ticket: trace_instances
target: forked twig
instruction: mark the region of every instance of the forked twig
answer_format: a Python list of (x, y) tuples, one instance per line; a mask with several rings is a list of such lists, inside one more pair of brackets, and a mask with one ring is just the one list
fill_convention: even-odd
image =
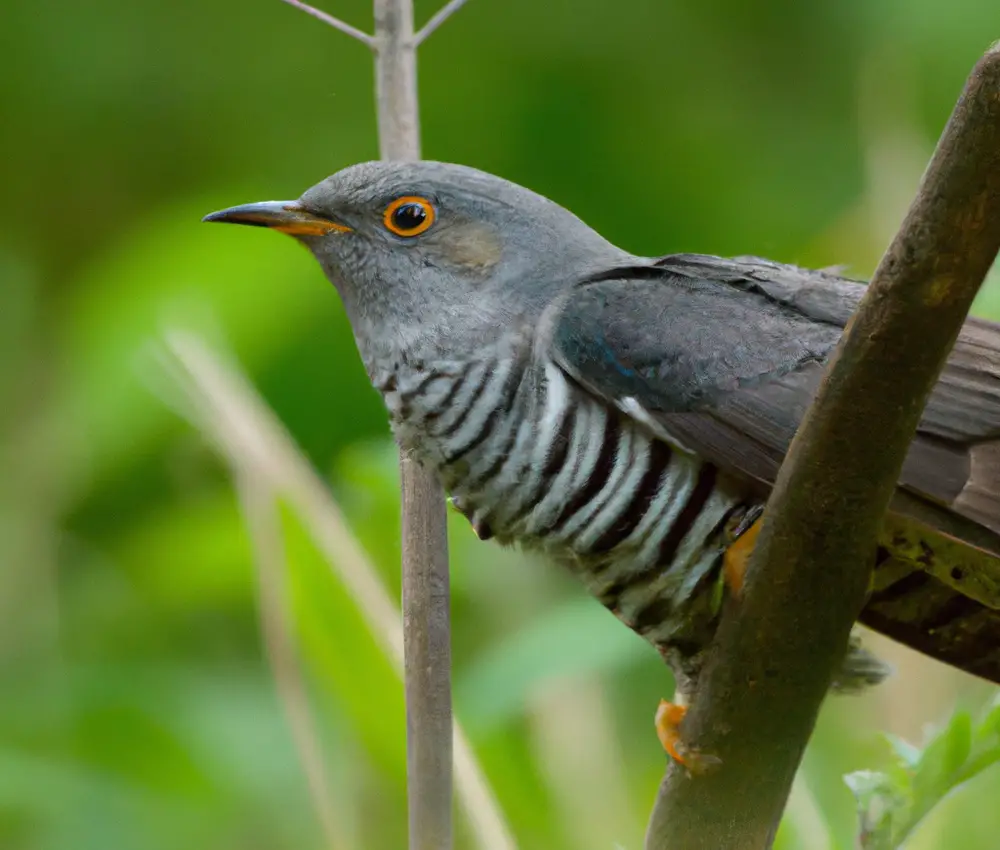
[[(451, 850), (453, 843), (452, 811), (454, 744), (452, 729), (450, 621), (450, 585), (444, 492), (432, 472), (400, 452), (402, 510), (402, 594), (407, 740), (408, 843), (410, 850)], [(388, 160), (419, 160), (420, 142), (412, 0), (374, 0), (376, 47), (376, 101), (380, 156)]]
[(340, 19), (299, 0), (281, 0), (289, 5), (315, 18), (362, 43), (370, 48), (374, 48), (375, 42), (373, 36), (345, 22)]
[[(281, 0), (287, 4), (317, 19), (344, 34), (374, 49), (376, 45), (375, 37), (330, 14), (299, 0)], [(451, 0), (438, 10), (411, 39), (412, 47), (417, 47), (421, 44), (431, 35), (450, 17), (469, 1), (467, 0)]]
[(451, 0), (430, 18), (414, 37), (414, 45), (418, 47), (446, 21), (450, 17), (462, 7), (468, 0)]

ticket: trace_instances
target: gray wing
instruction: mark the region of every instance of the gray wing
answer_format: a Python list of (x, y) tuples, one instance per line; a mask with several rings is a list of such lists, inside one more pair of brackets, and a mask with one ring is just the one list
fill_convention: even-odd
[[(655, 264), (611, 271), (583, 282), (552, 308), (543, 326), (551, 337), (555, 360), (580, 385), (723, 469), (756, 484), (766, 496), (799, 423), (818, 386), (826, 362), (864, 291), (862, 286), (833, 276), (750, 258), (734, 260), (686, 255), (663, 258)], [(908, 454), (893, 503), (886, 518), (870, 596), (860, 621), (891, 637), (947, 663), (1000, 684), (1000, 326), (971, 318), (965, 325), (930, 400)]]
[[(751, 258), (728, 260), (696, 254), (665, 257), (652, 265), (616, 270), (580, 283), (554, 310), (548, 325), (557, 362), (576, 382), (627, 412), (642, 411), (673, 440), (732, 473), (742, 474), (768, 489), (822, 376), (823, 369), (865, 287), (833, 275)], [(972, 318), (966, 324), (924, 414), (901, 475), (899, 502), (919, 514), (929, 502), (1000, 533), (1000, 326)], [(971, 534), (978, 546), (995, 539)], [(968, 522), (954, 535), (969, 538)]]

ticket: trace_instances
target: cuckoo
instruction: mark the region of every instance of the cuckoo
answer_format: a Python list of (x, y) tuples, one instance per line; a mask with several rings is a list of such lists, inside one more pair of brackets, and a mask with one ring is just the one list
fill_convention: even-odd
[[(205, 220), (267, 227), (293, 236), (310, 249), (343, 301), (365, 369), (384, 400), (399, 445), (432, 469), (480, 538), (537, 549), (569, 569), (604, 606), (657, 649), (674, 671), (679, 695), (657, 712), (657, 730), (671, 756), (686, 761), (677, 729), (727, 595), (737, 598), (764, 505), (784, 454), (865, 286), (838, 276), (751, 257), (728, 259), (687, 253), (647, 259), (616, 247), (563, 207), (523, 187), (468, 167), (434, 162), (371, 162), (347, 167), (305, 192), (297, 201), (250, 203), (209, 214)], [(872, 559), (872, 588), (860, 621), (916, 649), (995, 683), (1000, 680), (1000, 326), (972, 317), (966, 323), (920, 421)], [(853, 641), (835, 681), (847, 689), (882, 677), (882, 666)]]

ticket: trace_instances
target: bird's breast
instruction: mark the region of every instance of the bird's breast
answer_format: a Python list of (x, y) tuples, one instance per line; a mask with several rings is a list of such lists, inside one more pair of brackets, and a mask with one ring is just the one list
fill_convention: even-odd
[(629, 626), (660, 646), (689, 632), (695, 607), (700, 620), (714, 619), (721, 556), (728, 533), (747, 509), (744, 500), (721, 480), (714, 466), (656, 437), (647, 427), (584, 391), (551, 362), (538, 363), (526, 357), (510, 356), (463, 362), (444, 362), (384, 381), (382, 388), (398, 441), (436, 469), (456, 506), (468, 517), (478, 536), (540, 549), (571, 568), (595, 596)]

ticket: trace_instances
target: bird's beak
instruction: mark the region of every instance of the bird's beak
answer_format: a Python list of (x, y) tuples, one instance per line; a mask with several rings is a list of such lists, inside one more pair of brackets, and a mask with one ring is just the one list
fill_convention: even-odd
[(349, 232), (351, 228), (311, 212), (295, 201), (267, 201), (236, 206), (206, 215), (202, 221), (232, 223), (271, 228), (295, 236), (319, 236), (334, 232)]

